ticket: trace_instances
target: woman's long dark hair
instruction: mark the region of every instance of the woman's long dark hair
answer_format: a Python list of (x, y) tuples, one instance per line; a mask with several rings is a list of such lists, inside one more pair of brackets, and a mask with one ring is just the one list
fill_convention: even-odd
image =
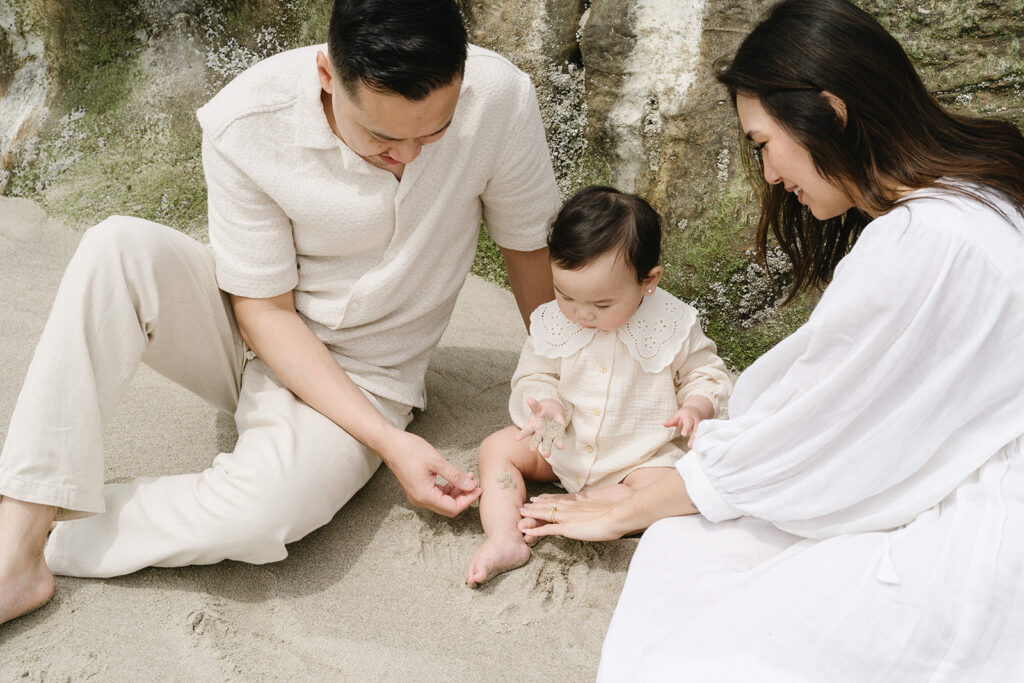
[[(1003, 120), (966, 117), (947, 112), (928, 92), (899, 43), (869, 15), (846, 0), (784, 0), (773, 7), (765, 19), (743, 41), (730, 65), (720, 67), (717, 79), (728, 87), (734, 102), (738, 94), (757, 97), (767, 113), (808, 150), (821, 176), (855, 194), (858, 205), (877, 215), (891, 210), (900, 202), (892, 187), (915, 189), (944, 186), (943, 178), (966, 182), (949, 189), (987, 201), (973, 187), (998, 190), (1024, 217), (1024, 137), (1014, 125)], [(759, 193), (762, 210), (757, 233), (757, 255), (764, 264), (769, 229), (793, 265), (793, 284), (789, 300), (804, 286), (827, 284), (838, 261), (847, 253), (871, 217), (855, 207), (835, 219), (817, 220), (781, 185), (767, 185), (757, 158), (748, 143), (747, 172)], [(846, 108), (845, 123), (823, 94), (825, 90), (842, 100)]]

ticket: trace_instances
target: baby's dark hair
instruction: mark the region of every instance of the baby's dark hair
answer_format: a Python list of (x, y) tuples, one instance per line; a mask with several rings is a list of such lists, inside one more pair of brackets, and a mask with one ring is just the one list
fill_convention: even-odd
[(551, 262), (560, 269), (577, 270), (587, 265), (602, 255), (617, 249), (621, 251), (625, 261), (635, 272), (638, 282), (643, 282), (653, 268), (657, 266), (660, 260), (661, 228), (659, 215), (643, 198), (606, 186), (590, 186), (579, 191), (564, 204), (553, 223), (547, 239)]

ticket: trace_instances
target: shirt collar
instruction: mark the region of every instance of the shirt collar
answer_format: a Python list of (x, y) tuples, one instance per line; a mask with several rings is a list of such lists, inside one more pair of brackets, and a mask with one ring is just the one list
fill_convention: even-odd
[[(334, 133), (329, 124), (323, 109), (321, 98), (321, 90), (315, 59), (310, 61), (309, 68), (301, 74), (296, 85), (297, 91), (297, 104), (294, 110), (294, 118), (295, 144), (301, 148), (318, 149), (335, 149), (343, 143)], [(318, 48), (326, 52), (326, 45), (322, 45)]]

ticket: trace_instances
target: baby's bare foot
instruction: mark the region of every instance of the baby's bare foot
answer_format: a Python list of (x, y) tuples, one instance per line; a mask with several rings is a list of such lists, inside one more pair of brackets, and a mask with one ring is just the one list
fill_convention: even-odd
[(472, 558), (466, 576), (466, 584), (472, 588), (479, 587), (482, 583), (499, 574), (519, 567), (526, 563), (530, 556), (531, 551), (519, 533), (507, 536), (491, 536), (477, 549)]

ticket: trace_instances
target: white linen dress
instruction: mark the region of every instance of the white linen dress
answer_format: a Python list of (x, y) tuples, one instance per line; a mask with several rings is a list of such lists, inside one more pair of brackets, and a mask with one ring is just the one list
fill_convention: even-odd
[(729, 406), (730, 420), (705, 421), (678, 468), (701, 515), (661, 520), (641, 540), (605, 642), (599, 680), (781, 681), (1024, 681), (1024, 222), (1010, 205), (998, 203), (1010, 222), (984, 204), (941, 189), (915, 192), (904, 205), (871, 223), (842, 262), (808, 322), (740, 375)]

